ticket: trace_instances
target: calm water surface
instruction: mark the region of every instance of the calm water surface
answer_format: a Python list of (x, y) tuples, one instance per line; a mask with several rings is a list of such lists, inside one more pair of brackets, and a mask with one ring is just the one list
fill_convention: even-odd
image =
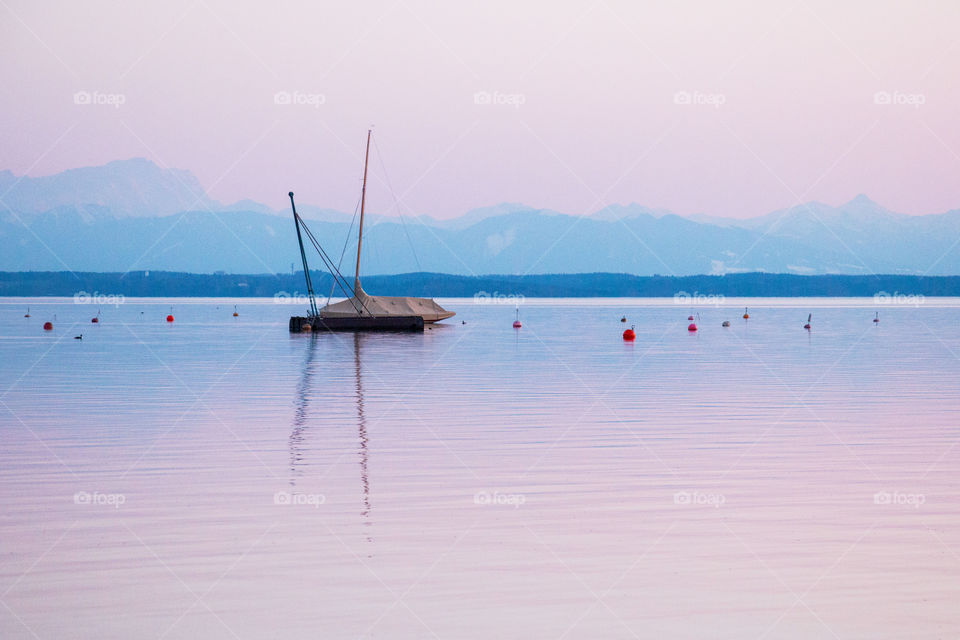
[[(513, 306), (442, 300), (458, 316), (421, 335), (288, 335), (286, 322), (300, 308), (264, 300), (134, 301), (101, 306), (101, 323), (89, 323), (98, 306), (64, 300), (0, 300), (0, 638), (955, 638), (960, 636), (960, 331), (960, 305), (954, 300), (883, 306), (875, 326), (873, 301), (735, 301), (698, 308), (700, 332), (687, 333), (689, 308), (666, 301), (529, 301), (521, 307), (522, 330), (512, 330)], [(637, 342), (625, 345), (619, 334), (634, 323)], [(813, 331), (801, 328), (812, 311)], [(40, 329), (56, 316), (54, 332)]]

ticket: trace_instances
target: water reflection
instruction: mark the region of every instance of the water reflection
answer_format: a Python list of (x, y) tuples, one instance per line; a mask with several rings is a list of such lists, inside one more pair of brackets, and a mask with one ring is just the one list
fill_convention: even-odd
[[(323, 339), (331, 339), (333, 336), (320, 336), (312, 334), (307, 345), (303, 363), (301, 379), (297, 388), (297, 406), (294, 413), (293, 426), (289, 439), (290, 473), (290, 486), (296, 486), (297, 479), (303, 476), (305, 436), (309, 426), (308, 422), (313, 379), (315, 372), (315, 360), (319, 341)], [(365, 526), (370, 526), (371, 503), (370, 498), (368, 433), (364, 405), (361, 346), (367, 336), (355, 332), (352, 337), (354, 368), (354, 397), (356, 404), (356, 417), (358, 433), (358, 448), (362, 502), (361, 514)], [(337, 344), (347, 345), (346, 340)], [(368, 534), (367, 540), (372, 541)]]

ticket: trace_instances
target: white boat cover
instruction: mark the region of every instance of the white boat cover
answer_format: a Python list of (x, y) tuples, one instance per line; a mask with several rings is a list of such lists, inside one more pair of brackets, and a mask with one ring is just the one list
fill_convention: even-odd
[(332, 304), (328, 304), (320, 310), (320, 318), (336, 318), (355, 317), (359, 315), (386, 316), (422, 316), (424, 323), (432, 323), (454, 316), (455, 312), (445, 310), (432, 299), (409, 297), (370, 296), (363, 291), (358, 278), (354, 286), (354, 296), (345, 300)]

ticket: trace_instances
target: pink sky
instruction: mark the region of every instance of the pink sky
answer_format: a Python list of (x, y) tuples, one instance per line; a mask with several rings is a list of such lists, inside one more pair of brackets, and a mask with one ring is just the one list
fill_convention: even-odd
[[(356, 3), (240, 3), (212, 0), (154, 3), (4, 1), (0, 9), (0, 167), (34, 176), (136, 156), (194, 172), (215, 198), (227, 202), (249, 197), (282, 208), (287, 190), (296, 190), (302, 201), (353, 211), (365, 129), (373, 122), (388, 176), (405, 211), (451, 218), (471, 208), (510, 200), (576, 214), (632, 201), (677, 212), (747, 217), (814, 199), (837, 205), (862, 192), (895, 211), (930, 214), (960, 207), (960, 127), (955, 126), (960, 96), (960, 4), (925, 2), (704, 2), (641, 4), (608, 0), (580, 3), (535, 2), (427, 3), (410, 0)], [(393, 201), (374, 155), (370, 209), (388, 211)], [(74, 104), (77, 91), (122, 95), (123, 105)], [(275, 104), (275, 93), (284, 92), (321, 104)], [(476, 104), (475, 93), (494, 92), (501, 104)], [(889, 92), (892, 104), (875, 104), (876, 92)], [(677, 92), (688, 92), (691, 104), (676, 104)]]

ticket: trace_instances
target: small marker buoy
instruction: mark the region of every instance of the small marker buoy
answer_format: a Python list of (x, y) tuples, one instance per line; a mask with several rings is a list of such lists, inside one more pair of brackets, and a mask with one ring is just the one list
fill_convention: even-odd
[(169, 324), (170, 323), (174, 322), (174, 316), (172, 315), (168, 315), (166, 316), (166, 320)]
[(465, 325), (466, 323), (465, 319), (464, 321), (463, 319), (461, 322), (462, 325)]
[(238, 317), (239, 315), (239, 314), (237, 310), (237, 306), (235, 305), (234, 311), (233, 313), (233, 317)]
[(91, 323), (98, 323), (99, 321), (98, 317), (94, 317), (91, 319)]
[(689, 315), (687, 319), (688, 321), (692, 321), (694, 320), (694, 316), (693, 315)]
[(44, 323), (43, 328), (45, 331), (49, 331), (53, 330), (53, 324), (49, 321)]
[(622, 336), (624, 341), (633, 341), (637, 338), (633, 327), (624, 331)]
[(805, 324), (803, 328), (807, 330), (811, 330), (812, 313), (808, 315), (808, 320), (806, 324)]
[(723, 327), (730, 327), (731, 324), (730, 321), (723, 321), (722, 324)]
[(873, 318), (873, 323), (879, 323), (879, 314), (877, 311), (874, 320)]
[(23, 316), (26, 318), (30, 318), (31, 316), (29, 307), (28, 306), (27, 313)]
[(749, 319), (750, 315), (749, 317), (748, 309), (746, 308), (745, 307), (745, 311), (742, 317), (745, 319)]
[(626, 323), (627, 321), (627, 320), (626, 316), (622, 316), (620, 321), (622, 322), (620, 323)]
[(696, 332), (698, 329), (696, 323), (692, 323), (688, 325), (688, 331), (691, 332)]
[(519, 329), (522, 327), (522, 323), (519, 319), (519, 306), (517, 306), (516, 309), (516, 318), (512, 325), (514, 329)]

